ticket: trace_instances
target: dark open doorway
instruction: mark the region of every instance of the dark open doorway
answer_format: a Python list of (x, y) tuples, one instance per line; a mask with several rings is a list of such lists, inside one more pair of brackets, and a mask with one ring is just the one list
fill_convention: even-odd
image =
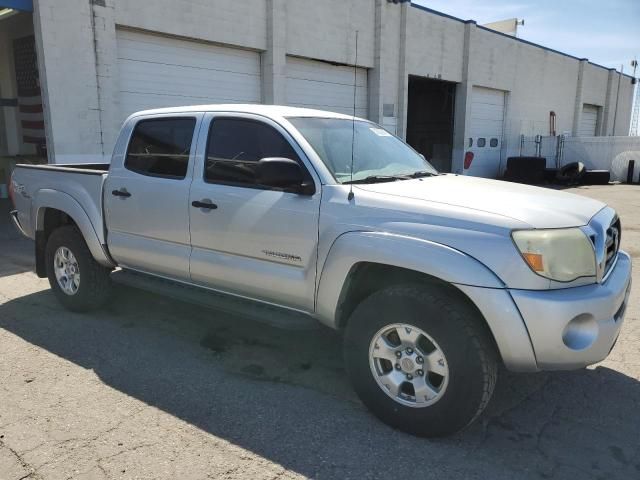
[(406, 138), (408, 143), (427, 158), (440, 172), (451, 172), (451, 164), (453, 140), (455, 83), (421, 77), (409, 76), (408, 109)]

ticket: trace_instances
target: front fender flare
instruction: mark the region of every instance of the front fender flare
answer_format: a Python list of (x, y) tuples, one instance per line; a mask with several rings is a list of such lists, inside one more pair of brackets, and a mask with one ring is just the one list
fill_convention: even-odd
[(38, 191), (34, 197), (32, 205), (33, 211), (32, 218), (36, 218), (35, 225), (35, 232), (44, 230), (44, 215), (47, 208), (55, 209), (63, 212), (69, 216), (75, 223), (78, 227), (92, 255), (96, 261), (102, 265), (111, 268), (116, 266), (101, 244), (98, 234), (88, 215), (81, 205), (73, 197), (66, 193), (55, 190), (47, 189), (43, 189)]
[(352, 268), (358, 263), (369, 262), (403, 268), (426, 274), (449, 283), (491, 288), (504, 288), (504, 283), (486, 266), (474, 258), (453, 248), (426, 240), (394, 234), (375, 232), (349, 232), (342, 235), (335, 240), (328, 253), (319, 278), (316, 299), (316, 315), (321, 322), (336, 329), (336, 314), (343, 286)]

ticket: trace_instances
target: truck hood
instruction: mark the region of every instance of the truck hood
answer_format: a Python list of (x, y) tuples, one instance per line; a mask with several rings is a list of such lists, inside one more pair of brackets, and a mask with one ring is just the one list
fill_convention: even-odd
[(506, 217), (523, 222), (534, 228), (560, 228), (586, 225), (595, 214), (606, 206), (604, 203), (585, 197), (550, 189), (475, 177), (445, 174), (425, 178), (384, 183), (360, 185), (356, 186), (370, 192), (472, 209)]

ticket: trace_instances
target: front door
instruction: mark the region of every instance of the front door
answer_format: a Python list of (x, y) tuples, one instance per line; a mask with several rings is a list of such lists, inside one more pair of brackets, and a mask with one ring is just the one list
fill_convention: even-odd
[[(208, 135), (202, 135), (198, 145), (198, 161), (195, 171), (189, 199), (192, 249), (190, 265), (192, 282), (224, 291), (307, 311), (313, 310), (320, 196), (320, 183), (310, 169), (303, 152), (284, 129), (274, 122), (263, 117), (241, 114), (214, 114), (204, 119), (203, 130), (208, 129)], [(256, 183), (255, 166), (261, 158), (282, 157), (297, 160), (316, 187), (313, 195), (302, 195), (264, 187)]]
[(143, 118), (135, 123), (124, 158), (114, 160), (104, 187), (105, 218), (108, 231), (108, 246), (111, 254), (120, 266), (187, 281), (189, 277), (188, 266), (190, 251), (188, 199), (194, 161), (193, 142), (201, 114), (187, 114), (183, 117), (169, 116), (156, 116)]

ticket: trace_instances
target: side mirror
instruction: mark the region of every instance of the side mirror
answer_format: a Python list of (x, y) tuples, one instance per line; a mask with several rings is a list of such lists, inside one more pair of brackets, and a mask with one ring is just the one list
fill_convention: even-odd
[(284, 191), (306, 195), (311, 195), (316, 192), (313, 183), (305, 181), (303, 170), (299, 164), (295, 161), (290, 159), (277, 157), (262, 158), (258, 163), (256, 169), (256, 180), (258, 184), (270, 187), (282, 189)]

